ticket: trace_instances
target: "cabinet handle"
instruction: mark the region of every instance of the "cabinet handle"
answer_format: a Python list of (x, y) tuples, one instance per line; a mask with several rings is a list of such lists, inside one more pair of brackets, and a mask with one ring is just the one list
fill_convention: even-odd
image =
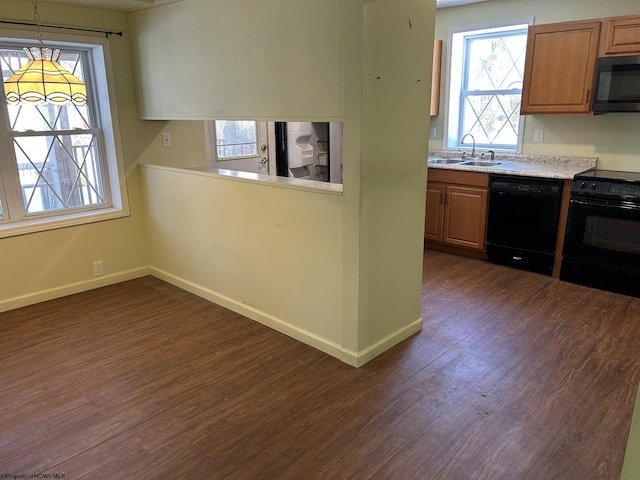
[(445, 195), (444, 198), (444, 204), (447, 205), (448, 203), (448, 195)]
[(589, 102), (590, 90), (587, 90), (586, 96), (585, 103), (588, 103)]

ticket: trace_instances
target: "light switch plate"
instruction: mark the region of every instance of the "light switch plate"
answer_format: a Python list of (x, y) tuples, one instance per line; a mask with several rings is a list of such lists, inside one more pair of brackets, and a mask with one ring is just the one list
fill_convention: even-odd
[(544, 129), (535, 129), (534, 132), (534, 143), (543, 143), (544, 141)]

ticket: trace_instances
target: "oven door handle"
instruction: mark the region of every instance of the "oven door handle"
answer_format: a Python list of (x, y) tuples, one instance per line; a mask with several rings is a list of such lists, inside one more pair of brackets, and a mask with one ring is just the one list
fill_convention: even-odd
[(578, 205), (589, 208), (589, 207), (605, 209), (612, 210), (623, 210), (640, 211), (640, 205), (630, 203), (622, 201), (623, 202), (617, 202), (614, 204), (604, 201), (593, 199), (586, 200), (575, 199), (570, 199), (570, 204)]

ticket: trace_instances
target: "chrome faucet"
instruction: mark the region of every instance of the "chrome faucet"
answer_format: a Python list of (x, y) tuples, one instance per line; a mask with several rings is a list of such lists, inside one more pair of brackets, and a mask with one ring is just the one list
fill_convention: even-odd
[(487, 150), (481, 154), (481, 160), (482, 160), (485, 154), (490, 154), (490, 157), (492, 161), (495, 159), (495, 152), (492, 150)]
[(474, 136), (470, 133), (466, 133), (462, 138), (460, 143), (462, 144), (460, 145), (464, 145), (464, 141), (467, 136), (471, 137), (473, 143), (472, 145), (472, 149), (471, 158), (474, 159), (476, 158), (476, 142)]

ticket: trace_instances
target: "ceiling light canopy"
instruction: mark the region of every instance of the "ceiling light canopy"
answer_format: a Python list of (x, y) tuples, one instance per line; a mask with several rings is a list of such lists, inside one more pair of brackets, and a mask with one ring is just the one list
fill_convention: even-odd
[(87, 100), (85, 84), (61, 65), (58, 61), (60, 50), (43, 47), (37, 0), (33, 0), (34, 16), (37, 29), (38, 46), (23, 49), (30, 61), (7, 79), (4, 83), (6, 102), (11, 105), (24, 104), (34, 105), (49, 104), (64, 106), (72, 104), (79, 105), (85, 105)]

